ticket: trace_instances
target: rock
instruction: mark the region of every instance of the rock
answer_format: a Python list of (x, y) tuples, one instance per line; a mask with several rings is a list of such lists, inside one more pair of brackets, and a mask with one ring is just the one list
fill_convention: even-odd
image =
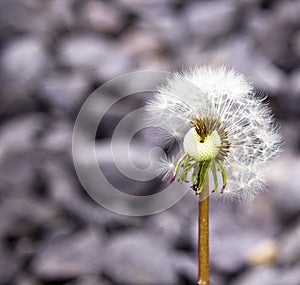
[(145, 33), (143, 30), (139, 29), (131, 29), (133, 30), (127, 32), (122, 38), (122, 42), (121, 42), (125, 50), (131, 54), (132, 56), (145, 57), (143, 56), (147, 57), (150, 56), (154, 54), (158, 54), (164, 50), (164, 41), (161, 40), (156, 33)]
[(27, 89), (32, 87), (31, 85), (41, 78), (49, 65), (49, 57), (46, 49), (43, 43), (38, 38), (32, 37), (21, 37), (17, 39), (10, 42), (4, 49), (1, 56), (1, 61), (2, 71), (7, 80), (14, 80), (14, 88), (16, 83), (20, 88), (24, 87)]
[[(299, 141), (300, 135), (300, 123), (296, 121), (292, 120), (288, 120), (286, 121), (282, 121), (280, 122), (281, 130), (282, 137), (284, 138), (284, 145), (286, 156), (288, 153), (291, 157), (295, 152), (296, 154), (300, 145), (300, 139)], [(274, 167), (276, 168), (276, 163)], [(278, 159), (281, 160), (281, 157)]]
[(299, 282), (299, 278), (300, 274), (299, 267), (296, 266), (291, 268), (285, 269), (280, 270), (276, 268), (268, 266), (262, 266), (260, 267), (256, 267), (250, 270), (245, 273), (240, 277), (236, 278), (232, 284), (235, 285), (246, 285), (259, 284), (282, 285), (280, 284), (289, 285), (297, 285)]
[[(56, 0), (45, 2), (38, 0), (25, 0), (21, 2), (18, 0), (3, 0), (1, 3), (1, 12), (0, 31), (2, 35), (8, 32), (21, 34), (25, 33), (37, 35), (42, 38), (46, 38), (63, 29), (74, 27), (76, 21), (73, 9), (72, 10), (75, 0), (70, 0), (62, 2), (60, 0)], [(14, 22), (10, 20), (14, 18)]]
[(28, 115), (16, 117), (3, 123), (0, 129), (0, 165), (2, 160), (4, 160), (19, 154), (33, 150), (37, 145), (37, 136), (42, 129), (45, 121), (45, 117), (40, 114), (32, 114)]
[(299, 261), (295, 266), (291, 267), (287, 267), (287, 269), (281, 270), (279, 279), (277, 284), (280, 285), (280, 284), (291, 285), (295, 285), (299, 284), (300, 276), (299, 266), (300, 266)]
[(146, 230), (153, 235), (155, 235), (158, 239), (162, 239), (168, 246), (175, 245), (181, 235), (181, 222), (182, 224), (181, 218), (173, 214), (169, 211), (165, 211), (167, 212), (160, 213), (149, 217), (146, 222), (145, 227)]
[[(268, 56), (272, 59), (277, 58), (282, 55), (286, 46), (283, 39), (287, 39), (290, 35), (290, 30), (287, 31), (288, 33), (285, 32), (278, 18), (274, 18), (274, 13), (267, 11), (258, 12), (252, 13), (249, 18), (248, 26), (249, 32), (253, 37), (260, 45), (263, 51), (267, 53)], [(275, 25), (278, 32), (274, 33), (273, 31)]]
[(284, 233), (280, 239), (278, 243), (280, 245), (279, 247), (278, 262), (286, 266), (289, 266), (294, 263), (298, 261), (300, 257), (300, 248), (299, 244), (300, 232), (300, 221), (298, 220), (294, 227), (290, 229), (287, 233)]
[[(144, 69), (147, 68), (153, 68), (158, 69), (171, 70), (173, 65), (168, 55), (172, 51), (168, 51), (170, 46), (176, 48), (176, 36), (172, 37), (171, 34), (174, 34), (169, 27), (162, 27), (165, 23), (157, 23), (157, 17), (155, 20), (149, 20), (152, 26), (154, 21), (156, 22), (155, 27), (152, 28), (156, 31), (150, 30), (146, 33), (143, 28), (137, 27), (134, 29), (129, 30), (121, 39), (121, 44), (123, 49), (131, 56), (135, 64)], [(149, 23), (144, 23), (146, 31)]]
[(96, 30), (100, 32), (112, 34), (118, 33), (124, 27), (125, 23), (124, 15), (120, 9), (115, 5), (111, 4), (113, 3), (108, 4), (105, 2), (100, 2), (94, 0), (88, 1), (83, 5), (81, 12), (82, 22), (83, 25)]
[[(68, 213), (73, 215), (76, 219), (75, 225), (80, 228), (84, 225), (97, 225), (98, 227), (105, 228), (112, 234), (113, 232), (135, 227), (140, 227), (142, 222), (141, 218), (121, 215), (116, 214), (105, 209), (98, 204), (85, 192), (83, 188), (79, 188), (73, 176), (67, 170), (65, 165), (57, 160), (52, 159), (45, 162), (42, 169), (42, 174), (46, 179), (51, 201)], [(60, 227), (56, 224), (53, 224), (54, 229)], [(71, 226), (74, 224), (69, 221), (65, 221)], [(64, 223), (61, 228), (68, 228)]]
[(3, 285), (10, 284), (8, 283), (12, 282), (13, 278), (17, 273), (19, 268), (18, 267), (18, 263), (10, 254), (2, 252), (2, 250), (1, 249), (0, 262), (0, 284)]
[(282, 2), (278, 1), (272, 11), (265, 11), (252, 13), (247, 24), (250, 33), (257, 42), (263, 53), (267, 56), (269, 60), (285, 70), (289, 71), (297, 67), (297, 62), (295, 62), (295, 55), (291, 47), (291, 44), (285, 44), (292, 41), (295, 33), (299, 27), (298, 15), (299, 3), (291, 1), (286, 1)]
[(223, 234), (223, 238), (221, 242), (220, 237), (222, 235), (217, 235), (216, 233), (212, 233), (212, 237), (214, 237), (211, 243), (212, 244), (211, 257), (211, 261), (214, 267), (222, 271), (227, 273), (231, 273), (238, 272), (242, 267), (246, 265), (247, 256), (246, 255), (245, 250), (251, 247), (259, 238), (253, 236), (253, 234), (248, 233), (242, 234), (239, 230), (229, 233), (226, 235)]
[[(299, 98), (300, 90), (300, 69), (297, 69), (291, 74), (290, 79), (290, 89), (291, 93), (294, 98)], [(300, 38), (300, 33), (299, 35), (299, 40)], [(299, 42), (300, 44), (300, 39)]]
[(50, 205), (31, 196), (22, 196), (7, 198), (3, 201), (1, 209), (1, 215), (2, 217), (0, 225), (0, 235), (18, 237), (30, 235), (39, 227), (49, 220), (55, 217), (57, 214), (56, 210)]
[(178, 274), (183, 277), (191, 281), (192, 282), (196, 280), (197, 280), (198, 268), (198, 261), (196, 257), (192, 258), (192, 257), (186, 254), (178, 253), (175, 252), (173, 260), (174, 265)]
[(172, 256), (169, 252), (169, 249), (156, 238), (148, 234), (141, 232), (134, 232), (132, 231), (115, 237), (111, 239), (106, 247), (105, 254), (105, 274), (111, 278), (117, 283), (137, 285), (142, 284), (177, 284), (178, 282), (175, 269), (172, 264)]
[[(0, 31), (2, 35), (5, 30), (11, 33), (17, 31), (27, 31), (33, 28), (31, 20), (32, 22), (32, 16), (39, 8), (40, 0), (26, 0), (21, 2), (17, 0), (2, 0), (0, 6), (1, 15), (0, 18), (1, 19), (0, 24), (1, 29)], [(11, 21), (12, 18), (15, 21)]]
[(87, 94), (89, 87), (89, 83), (86, 77), (78, 73), (65, 73), (57, 72), (45, 78), (41, 83), (39, 98), (52, 107), (52, 108), (70, 111), (74, 110), (83, 100)]
[(40, 246), (36, 255), (31, 264), (33, 272), (43, 280), (52, 280), (52, 281), (72, 278), (88, 274), (98, 274), (102, 269), (103, 256), (102, 254), (103, 248), (102, 243), (102, 239), (98, 232), (91, 230), (78, 232), (77, 234), (62, 240), (55, 242), (47, 243), (46, 241)]
[(105, 54), (107, 49), (110, 50), (111, 46), (107, 41), (101, 38), (95, 36), (87, 35), (75, 35), (71, 36), (68, 36), (62, 39), (58, 47), (58, 60), (64, 64), (73, 68), (77, 69), (93, 71), (101, 62)]
[(298, 12), (300, 8), (300, 3), (297, 1), (277, 1), (274, 10), (274, 17), (277, 18), (282, 23), (289, 25), (292, 30), (296, 30), (300, 25), (299, 24), (299, 17)]
[(117, 75), (120, 75), (125, 72), (130, 64), (130, 60), (124, 52), (111, 42), (98, 36), (86, 35), (82, 35), (78, 34), (64, 38), (61, 42), (58, 48), (58, 60), (65, 65), (71, 67), (76, 70), (84, 72), (92, 78), (97, 78), (97, 79), (106, 80)]
[(293, 43), (293, 49), (298, 57), (299, 59), (300, 57), (300, 32), (299, 32), (295, 35)]
[(48, 53), (44, 44), (39, 38), (31, 36), (24, 36), (12, 40), (3, 47), (0, 60), (1, 65), (0, 72), (0, 81), (2, 88), (0, 103), (0, 111), (3, 116), (17, 113), (19, 114), (35, 108), (36, 104), (31, 96), (36, 89), (36, 84), (45, 74), (51, 65), (50, 62)]
[[(46, 3), (43, 2), (43, 5), (41, 5), (41, 10), (43, 10), (36, 14), (36, 20), (40, 25), (41, 31), (47, 34), (54, 34), (58, 33), (62, 30), (67, 29), (71, 29), (75, 26), (77, 20), (74, 11), (75, 0), (70, 0), (62, 2), (59, 0), (54, 0)], [(35, 29), (39, 29), (36, 26)]]
[(259, 284), (282, 285), (280, 284), (289, 285), (298, 285), (300, 276), (299, 265), (288, 269), (283, 269), (279, 270), (279, 269), (267, 266), (261, 267), (256, 267), (245, 273), (240, 277), (239, 277), (231, 284), (236, 285), (244, 285)]
[[(138, 21), (128, 32), (124, 34), (122, 38), (127, 39), (129, 48), (130, 48), (130, 40), (132, 40), (135, 45), (133, 49), (140, 47), (141, 51), (140, 53), (142, 61), (145, 55), (151, 53), (161, 57), (161, 60), (167, 60), (171, 64), (172, 54), (177, 52), (181, 48), (185, 47), (185, 40), (189, 40), (189, 36), (186, 32), (186, 26), (174, 16), (174, 12), (170, 6), (155, 6), (150, 9), (145, 9), (141, 15)], [(151, 44), (147, 47), (147, 43)]]
[[(203, 65), (218, 65), (227, 64), (233, 67), (239, 71), (244, 73), (248, 70), (249, 66), (249, 62), (248, 58), (252, 48), (252, 42), (250, 38), (244, 35), (240, 36), (230, 37), (228, 41), (225, 41), (219, 46), (215, 44), (214, 47), (209, 47), (208, 50), (202, 42), (196, 44), (187, 46), (181, 51), (181, 56), (179, 64), (186, 64), (191, 65), (195, 64), (200, 66)], [(253, 59), (253, 55), (251, 55), (251, 59)]]
[(198, 204), (197, 198), (196, 200), (193, 191), (188, 191), (188, 192), (179, 202), (169, 209), (172, 212), (174, 212), (174, 215), (180, 219), (181, 228), (181, 232), (182, 234), (186, 233), (188, 235), (188, 239), (191, 241), (193, 240), (187, 232), (187, 227), (191, 225), (190, 224), (195, 222), (197, 218)]
[(266, 90), (273, 95), (279, 94), (285, 92), (287, 88), (285, 74), (268, 59), (261, 54), (257, 54), (256, 60), (253, 63), (253, 67), (249, 75), (252, 80), (253, 80), (256, 87), (262, 90)]
[(218, 65), (226, 64), (243, 73), (252, 81), (256, 89), (260, 89), (273, 95), (278, 95), (287, 91), (287, 78), (284, 72), (274, 64), (257, 49), (256, 49), (253, 41), (250, 37), (243, 35), (238, 35), (230, 38), (226, 41), (221, 43), (220, 46), (209, 47), (208, 49), (202, 46), (201, 43), (196, 47), (191, 46), (182, 51), (181, 57), (179, 60), (179, 64), (202, 65), (207, 64), (220, 66)]
[(221, 65), (225, 63), (239, 71), (244, 73), (253, 83), (256, 88), (272, 94), (273, 95), (277, 95), (287, 90), (286, 76), (281, 69), (277, 67), (262, 53), (256, 49), (253, 41), (250, 37), (242, 35), (244, 36), (236, 36), (231, 38), (226, 42), (222, 42), (221, 46), (207, 52), (202, 59), (197, 59), (204, 62), (209, 60), (211, 64)]
[(72, 126), (68, 125), (70, 124), (62, 120), (59, 122), (54, 124), (53, 126), (49, 127), (49, 131), (44, 134), (40, 141), (41, 147), (43, 149), (49, 153), (56, 154), (69, 154), (71, 157), (72, 134)]
[[(34, 253), (35, 249), (34, 233), (31, 237), (27, 236), (22, 237), (23, 234), (24, 236), (24, 232), (23, 232), (17, 237), (17, 241), (14, 247), (15, 253), (19, 261), (20, 260), (23, 264), (23, 262), (25, 263), (27, 262), (29, 258), (31, 258)], [(38, 227), (36, 227), (35, 230), (38, 231)]]
[[(35, 179), (35, 174), (34, 172), (36, 168), (33, 162), (34, 160), (31, 153), (30, 157), (23, 155), (19, 154), (14, 157), (10, 157), (9, 159), (2, 157), (2, 161), (0, 163), (0, 176), (1, 196), (5, 197), (6, 196), (14, 196), (25, 195), (29, 193), (32, 189), (34, 185)], [(16, 175), (12, 175), (13, 172)]]
[(13, 155), (10, 153), (8, 158), (7, 152), (5, 157), (2, 157), (2, 161), (0, 163), (0, 174), (1, 196), (6, 197), (11, 197), (28, 195), (36, 190), (35, 188), (37, 179), (36, 173), (38, 166), (39, 161), (38, 159), (38, 155), (32, 151), (28, 151), (28, 153), (16, 153)]
[(29, 95), (30, 88), (25, 88), (23, 89), (19, 86), (14, 86), (15, 82), (11, 81), (1, 80), (0, 78), (0, 84), (2, 84), (2, 92), (0, 98), (0, 108), (1, 118), (5, 118), (12, 116), (16, 116), (24, 114), (31, 112), (36, 112), (37, 108), (38, 108), (37, 103), (34, 98)]
[(266, 240), (261, 242), (249, 250), (248, 251), (248, 263), (253, 266), (257, 266), (258, 265), (271, 263), (275, 261), (278, 254), (278, 247), (277, 243), (273, 240)]
[(14, 281), (14, 284), (19, 285), (41, 285), (41, 284), (35, 277), (31, 276), (28, 274), (22, 274), (22, 273), (18, 275)]
[(273, 285), (286, 284), (284, 283), (278, 283), (280, 275), (280, 272), (276, 269), (271, 267), (265, 266), (261, 267), (253, 268), (234, 280), (231, 284), (234, 285), (243, 285), (264, 284), (268, 284)]
[(212, 285), (225, 285), (226, 283), (223, 277), (219, 275), (212, 273), (210, 277), (211, 278), (210, 283)]
[(2, 195), (14, 196), (17, 195), (23, 195), (31, 191), (34, 185), (35, 179), (36, 168), (38, 164), (37, 152), (38, 142), (37, 138), (43, 127), (44, 120), (45, 118), (40, 114), (32, 114), (25, 116), (20, 116), (2, 123), (0, 130), (0, 182)]
[(88, 285), (107, 285), (112, 284), (108, 282), (108, 281), (100, 279), (99, 277), (91, 275), (89, 275), (84, 277), (76, 279), (75, 281), (67, 282), (66, 285)]
[(286, 152), (286, 154), (282, 154), (279, 158), (272, 162), (268, 170), (267, 178), (267, 182), (273, 190), (272, 192), (268, 193), (272, 198), (273, 203), (274, 203), (278, 213), (281, 213), (281, 216), (287, 217), (291, 217), (299, 212), (300, 206), (300, 193), (299, 188), (300, 186), (298, 177), (300, 169), (300, 157), (295, 155), (291, 153)]
[[(111, 186), (118, 190), (130, 195), (136, 195), (138, 196), (155, 194), (161, 190), (161, 185), (160, 181), (152, 180), (153, 176), (155, 177), (155, 172), (151, 171), (146, 171), (140, 176), (138, 170), (141, 171), (150, 166), (149, 157), (150, 147), (141, 143), (130, 143), (129, 152), (122, 153), (121, 150), (127, 149), (127, 142), (121, 142), (117, 145), (115, 145), (114, 151), (114, 157), (112, 156), (111, 141), (110, 139), (103, 140), (96, 143), (95, 151), (97, 160), (100, 166), (102, 173)], [(77, 155), (77, 163), (79, 167), (84, 167), (84, 170), (89, 177), (89, 181), (85, 186), (93, 193), (93, 191), (101, 191), (97, 185), (99, 185), (99, 172), (98, 167), (96, 170), (94, 163), (86, 152), (87, 150), (85, 145), (83, 144), (80, 151)], [(126, 164), (127, 159), (130, 159), (131, 165)], [(106, 195), (104, 191), (102, 195)]]
[(246, 11), (249, 11), (249, 9), (257, 9), (260, 4), (260, 0), (241, 0), (240, 2), (239, 0), (239, 5), (242, 6), (243, 9), (246, 9)]
[(122, 3), (122, 4), (130, 7), (135, 5), (146, 6), (156, 6), (158, 3), (159, 5), (167, 3), (170, 4), (176, 0), (158, 0), (155, 4), (150, 0), (117, 0), (117, 2)]
[(80, 195), (81, 193), (77, 186), (75, 178), (71, 174), (66, 168), (66, 164), (63, 163), (54, 159), (52, 159), (44, 162), (42, 169), (42, 174), (45, 178), (48, 187), (51, 200), (65, 210), (73, 214), (77, 217), (85, 216), (85, 211), (88, 209), (82, 210), (88, 207), (85, 202)]
[(98, 65), (96, 69), (95, 74), (96, 78), (101, 81), (105, 81), (110, 80), (117, 76), (120, 76), (128, 72), (132, 71), (133, 65), (132, 66), (132, 61), (133, 59), (128, 56), (125, 52), (118, 48), (111, 47), (111, 49), (105, 51), (107, 52), (100, 62), (98, 62)]
[(183, 15), (183, 20), (187, 19), (188, 29), (193, 36), (195, 36), (206, 39), (213, 39), (219, 36), (225, 35), (230, 32), (233, 28), (235, 24), (236, 14), (238, 12), (236, 3), (233, 1), (226, 1), (226, 3), (222, 1), (215, 1), (211, 2), (200, 2), (190, 3), (186, 8)]
[(117, 0), (117, 2), (128, 9), (138, 13), (139, 12), (151, 9), (155, 9), (156, 7), (163, 8), (165, 4), (171, 4), (177, 1), (175, 0), (159, 0), (154, 3), (153, 1), (149, 0)]

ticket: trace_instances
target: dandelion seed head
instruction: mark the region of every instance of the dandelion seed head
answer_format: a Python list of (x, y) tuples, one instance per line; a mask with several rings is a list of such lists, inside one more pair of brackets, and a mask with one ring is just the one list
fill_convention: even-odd
[[(162, 86), (158, 87), (154, 97), (147, 105), (147, 110), (153, 123), (171, 135), (176, 135), (176, 139), (179, 140), (185, 154), (176, 164), (174, 173), (181, 182), (189, 178), (200, 193), (202, 185), (197, 178), (197, 173), (206, 170), (214, 175), (210, 175), (210, 185), (218, 186), (221, 175), (224, 183), (221, 191), (226, 196), (242, 199), (252, 199), (264, 186), (264, 169), (268, 166), (268, 162), (281, 152), (281, 137), (270, 110), (264, 102), (266, 98), (255, 92), (252, 86), (244, 76), (231, 69), (224, 67), (213, 68), (207, 67), (202, 67), (175, 74)], [(188, 175), (188, 171), (194, 171), (192, 175)]]

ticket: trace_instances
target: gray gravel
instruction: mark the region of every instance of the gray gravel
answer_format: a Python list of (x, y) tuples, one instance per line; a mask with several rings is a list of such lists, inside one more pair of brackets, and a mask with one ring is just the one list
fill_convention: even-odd
[(54, 241), (41, 248), (32, 262), (32, 271), (43, 280), (54, 280), (65, 279), (85, 275), (99, 273), (103, 262), (103, 247), (101, 239), (97, 232), (91, 230), (78, 233), (74, 235), (70, 238)]
[[(211, 199), (211, 214), (210, 231), (212, 285), (251, 285), (255, 284), (284, 285), (299, 285), (300, 251), (299, 243), (300, 181), (300, 2), (289, 0), (264, 1), (260, 0), (194, 1), (162, 0), (158, 1), (144, 0), (85, 1), (77, 0), (1, 0), (0, 5), (0, 215), (0, 285), (115, 285), (154, 285), (195, 284), (197, 273), (197, 203), (192, 192), (186, 195), (179, 203), (162, 213), (146, 217), (130, 217), (118, 215), (99, 206), (84, 190), (76, 176), (72, 160), (72, 133), (76, 116), (86, 98), (101, 84), (122, 74), (138, 70), (155, 69), (170, 71), (203, 64), (227, 64), (246, 74), (258, 90), (268, 94), (270, 105), (281, 126), (285, 143), (283, 155), (271, 165), (267, 175), (268, 191), (249, 204), (239, 204)], [(117, 123), (132, 110), (141, 107), (144, 97), (136, 96), (115, 106), (110, 110), (97, 134), (95, 153), (107, 177), (119, 190), (131, 195), (148, 195), (163, 188), (158, 180), (142, 183), (123, 177), (115, 166), (110, 151), (110, 138)], [(149, 164), (148, 151), (157, 142), (149, 129), (135, 136), (130, 157), (135, 165), (146, 168)], [(101, 98), (103, 104), (99, 107), (95, 105), (89, 111), (92, 120), (97, 119), (97, 111), (105, 111), (111, 98)], [(271, 244), (272, 258), (261, 258), (269, 248), (259, 248), (261, 244)], [(81, 162), (91, 171), (87, 155), (82, 151)], [(261, 264), (255, 263), (260, 258), (265, 261)]]
[(104, 267), (106, 272), (115, 282), (120, 283), (137, 285), (140, 284), (174, 284), (178, 283), (175, 269), (172, 263), (172, 256), (169, 248), (164, 245), (163, 242), (154, 237), (149, 234), (138, 232), (130, 232), (118, 236), (110, 240), (105, 251), (105, 263)]

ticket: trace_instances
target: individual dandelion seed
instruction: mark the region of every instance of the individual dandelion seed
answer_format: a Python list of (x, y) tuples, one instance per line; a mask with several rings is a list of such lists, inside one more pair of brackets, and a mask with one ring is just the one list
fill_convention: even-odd
[(182, 148), (182, 155), (175, 164), (172, 181), (176, 179), (180, 182), (188, 182), (198, 195), (202, 192), (206, 179), (210, 179), (212, 187), (211, 192), (218, 190), (223, 193), (242, 199), (253, 198), (263, 185), (264, 177), (263, 173), (269, 161), (280, 153), (281, 137), (275, 124), (269, 108), (263, 102), (265, 98), (256, 94), (253, 88), (243, 75), (239, 74), (231, 69), (224, 67), (211, 68), (206, 66), (185, 72), (177, 73), (162, 86), (158, 88), (153, 99), (149, 101), (146, 108), (149, 113), (151, 122), (170, 134), (176, 134), (176, 139), (180, 141)]
[(172, 173), (174, 168), (175, 168), (175, 162), (174, 164), (175, 158), (174, 156), (173, 156), (169, 158), (165, 153), (164, 153), (160, 160), (160, 161), (157, 162), (157, 173), (163, 175), (162, 180), (164, 180), (168, 178)]

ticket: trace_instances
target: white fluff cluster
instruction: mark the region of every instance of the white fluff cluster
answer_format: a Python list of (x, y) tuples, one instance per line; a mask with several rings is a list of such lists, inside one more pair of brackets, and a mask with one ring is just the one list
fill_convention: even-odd
[[(227, 185), (224, 191), (224, 195), (228, 194), (239, 199), (252, 199), (258, 191), (262, 189), (264, 178), (264, 171), (269, 160), (277, 156), (280, 151), (281, 137), (275, 124), (269, 108), (261, 101), (265, 100), (255, 95), (253, 88), (245, 78), (231, 69), (224, 67), (215, 68), (201, 67), (185, 72), (176, 74), (157, 90), (153, 99), (148, 103), (146, 108), (151, 118), (151, 123), (169, 133), (164, 139), (176, 138), (181, 144), (184, 137), (191, 128), (190, 122), (197, 118), (209, 117), (217, 119), (228, 133), (228, 140), (231, 144), (228, 155), (224, 160), (224, 164), (227, 174)], [(175, 165), (166, 161), (165, 172), (169, 165)]]

